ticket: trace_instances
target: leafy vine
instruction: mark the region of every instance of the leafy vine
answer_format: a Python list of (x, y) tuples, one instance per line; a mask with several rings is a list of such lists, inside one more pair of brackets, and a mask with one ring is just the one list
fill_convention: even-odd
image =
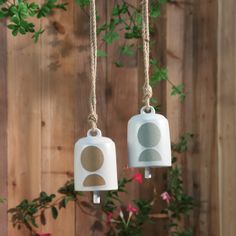
[(39, 37), (44, 31), (41, 27), (37, 30), (35, 24), (30, 20), (33, 18), (40, 19), (49, 15), (55, 9), (59, 9), (66, 10), (66, 3), (62, 3), (58, 4), (56, 0), (47, 0), (41, 5), (34, 2), (30, 2), (23, 0), (14, 1), (8, 0), (0, 0), (0, 19), (7, 19), (10, 21), (7, 25), (8, 29), (11, 30), (13, 36), (17, 36), (19, 34), (24, 35), (28, 33), (32, 34), (32, 37), (35, 43), (38, 41)]
[[(101, 211), (104, 216), (102, 221), (96, 217), (94, 205), (90, 203), (89, 197), (83, 196), (83, 192), (76, 192), (74, 189), (74, 183), (73, 179), (65, 183), (65, 185), (58, 189), (58, 195), (41, 192), (38, 198), (31, 201), (26, 199), (15, 207), (8, 210), (11, 215), (11, 220), (13, 227), (20, 229), (24, 226), (33, 235), (37, 235), (37, 230), (39, 224), (46, 225), (47, 222), (45, 212), (50, 210), (53, 218), (57, 219), (61, 209), (66, 208), (69, 202), (74, 202), (84, 213), (94, 217), (96, 224), (100, 224), (102, 228), (105, 224), (107, 230), (105, 235), (110, 236), (116, 235), (135, 236), (141, 235), (144, 224), (156, 220), (167, 219), (166, 228), (172, 236), (189, 236), (193, 234), (191, 228), (186, 228), (180, 227), (179, 222), (190, 213), (194, 206), (193, 198), (187, 195), (184, 191), (181, 175), (181, 171), (180, 166), (176, 165), (167, 171), (167, 178), (162, 180), (166, 182), (166, 191), (159, 196), (154, 192), (152, 201), (148, 201), (143, 199), (136, 199), (127, 205), (123, 200), (123, 193), (128, 194), (127, 188), (129, 184), (135, 181), (142, 185), (142, 175), (138, 172), (131, 177), (123, 177), (119, 179), (118, 190), (106, 192), (101, 207)], [(179, 143), (172, 145), (173, 154), (184, 152), (187, 148), (187, 144), (192, 135), (186, 134), (180, 137)], [(162, 209), (159, 213), (153, 212), (153, 206), (160, 197), (166, 202), (166, 207)], [(177, 159), (173, 157), (174, 163)]]

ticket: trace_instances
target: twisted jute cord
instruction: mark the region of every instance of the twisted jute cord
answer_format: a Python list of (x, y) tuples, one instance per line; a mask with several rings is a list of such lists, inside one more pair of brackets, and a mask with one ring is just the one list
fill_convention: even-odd
[(150, 106), (150, 99), (152, 96), (152, 88), (150, 85), (149, 76), (150, 58), (150, 42), (149, 23), (149, 1), (147, 0), (142, 0), (141, 5), (142, 3), (142, 34), (143, 46), (144, 66), (144, 77), (145, 77), (143, 89), (143, 101), (146, 108), (149, 108)]
[(90, 71), (91, 69), (90, 80), (91, 87), (89, 103), (90, 105), (90, 113), (88, 117), (88, 120), (91, 125), (91, 127), (93, 130), (97, 128), (97, 124), (98, 116), (96, 110), (96, 84), (97, 64), (97, 37), (96, 30), (97, 32), (96, 25), (96, 9), (95, 0), (91, 0), (90, 7), (90, 42), (91, 58), (91, 62), (90, 67), (91, 65)]

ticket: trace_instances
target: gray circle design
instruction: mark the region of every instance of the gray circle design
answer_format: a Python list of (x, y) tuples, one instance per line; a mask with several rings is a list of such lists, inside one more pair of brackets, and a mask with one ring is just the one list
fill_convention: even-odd
[(81, 163), (83, 167), (84, 168), (88, 171), (93, 172), (99, 169), (100, 169), (103, 164), (104, 160), (104, 157), (102, 152), (98, 147), (94, 146), (88, 146), (82, 151), (81, 156)]
[(140, 154), (139, 161), (143, 162), (156, 161), (161, 161), (162, 157), (161, 159), (161, 156), (158, 151), (157, 151), (153, 149), (148, 149), (146, 150), (145, 150)]
[(149, 122), (144, 124), (139, 128), (138, 135), (138, 137), (139, 143), (145, 147), (153, 147), (157, 145), (159, 143), (160, 139), (161, 136), (160, 131), (156, 124)]

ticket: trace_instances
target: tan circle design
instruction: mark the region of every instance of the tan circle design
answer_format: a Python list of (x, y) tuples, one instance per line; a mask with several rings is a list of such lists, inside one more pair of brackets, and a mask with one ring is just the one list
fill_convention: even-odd
[(161, 136), (160, 131), (156, 124), (149, 122), (144, 124), (139, 128), (138, 135), (138, 137), (139, 143), (145, 147), (153, 147), (157, 145), (159, 143), (160, 139)]
[(90, 174), (92, 175), (87, 176), (84, 181), (83, 184), (83, 186), (87, 187), (98, 186), (105, 185), (105, 181), (100, 175), (94, 174)]
[(141, 154), (139, 158), (139, 161), (147, 162), (152, 161), (159, 161), (161, 160), (161, 156), (158, 151), (157, 151), (153, 149), (146, 149), (148, 150), (144, 150)]
[(81, 156), (81, 163), (83, 167), (84, 168), (88, 171), (93, 172), (101, 168), (102, 165), (104, 161), (104, 157), (102, 152), (98, 147), (94, 146), (88, 146), (82, 151)]

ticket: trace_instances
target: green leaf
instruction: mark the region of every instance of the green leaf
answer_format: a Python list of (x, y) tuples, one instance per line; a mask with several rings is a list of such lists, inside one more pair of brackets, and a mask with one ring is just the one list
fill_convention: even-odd
[(114, 62), (115, 66), (119, 68), (124, 67), (124, 64), (122, 62), (118, 61)]
[(80, 7), (84, 7), (89, 5), (90, 4), (90, 0), (76, 0), (76, 2)]
[(18, 34), (18, 29), (12, 31), (12, 35), (15, 36)]
[(100, 57), (106, 57), (107, 55), (107, 53), (105, 51), (101, 50), (98, 49), (97, 52), (97, 56)]
[(7, 200), (5, 198), (1, 197), (0, 198), (0, 203), (3, 203)]
[(167, 80), (168, 76), (167, 78), (167, 70), (163, 68), (160, 68), (156, 66), (155, 67), (153, 74), (151, 75), (150, 82), (151, 86), (153, 86), (157, 84), (159, 82), (165, 80)]
[(184, 84), (179, 84), (181, 85), (175, 86), (176, 85), (172, 86), (172, 88), (171, 95), (174, 96), (174, 95), (178, 95), (179, 97), (180, 102), (183, 102), (186, 96), (186, 93), (184, 93)]
[(56, 207), (54, 206), (52, 206), (51, 209), (51, 213), (53, 218), (56, 219), (57, 219), (58, 215), (58, 211)]
[(12, 22), (16, 24), (17, 25), (21, 24), (20, 23), (20, 18), (16, 15), (15, 15), (11, 17), (10, 20)]
[(134, 45), (133, 44), (131, 45), (122, 45), (120, 48), (121, 53), (128, 56), (133, 56), (135, 53), (134, 49), (133, 51)]
[(7, 0), (0, 0), (0, 5), (4, 4), (6, 1)]
[(2, 19), (8, 16), (8, 13), (4, 12), (5, 11), (0, 10), (0, 19)]
[(18, 29), (18, 26), (14, 24), (9, 24), (7, 27), (12, 30), (14, 30)]
[(115, 16), (119, 16), (120, 14), (124, 14), (128, 11), (128, 7), (126, 3), (124, 2), (122, 6), (121, 6), (118, 4), (115, 5), (112, 10), (112, 15)]
[(113, 43), (114, 41), (119, 39), (119, 34), (118, 33), (113, 31), (110, 31), (104, 35), (103, 38), (104, 41), (109, 44)]
[(46, 225), (46, 220), (45, 213), (43, 210), (40, 215), (40, 221), (42, 225)]
[(39, 30), (34, 33), (32, 37), (35, 43), (37, 43), (39, 39), (40, 35), (45, 31), (41, 28)]

